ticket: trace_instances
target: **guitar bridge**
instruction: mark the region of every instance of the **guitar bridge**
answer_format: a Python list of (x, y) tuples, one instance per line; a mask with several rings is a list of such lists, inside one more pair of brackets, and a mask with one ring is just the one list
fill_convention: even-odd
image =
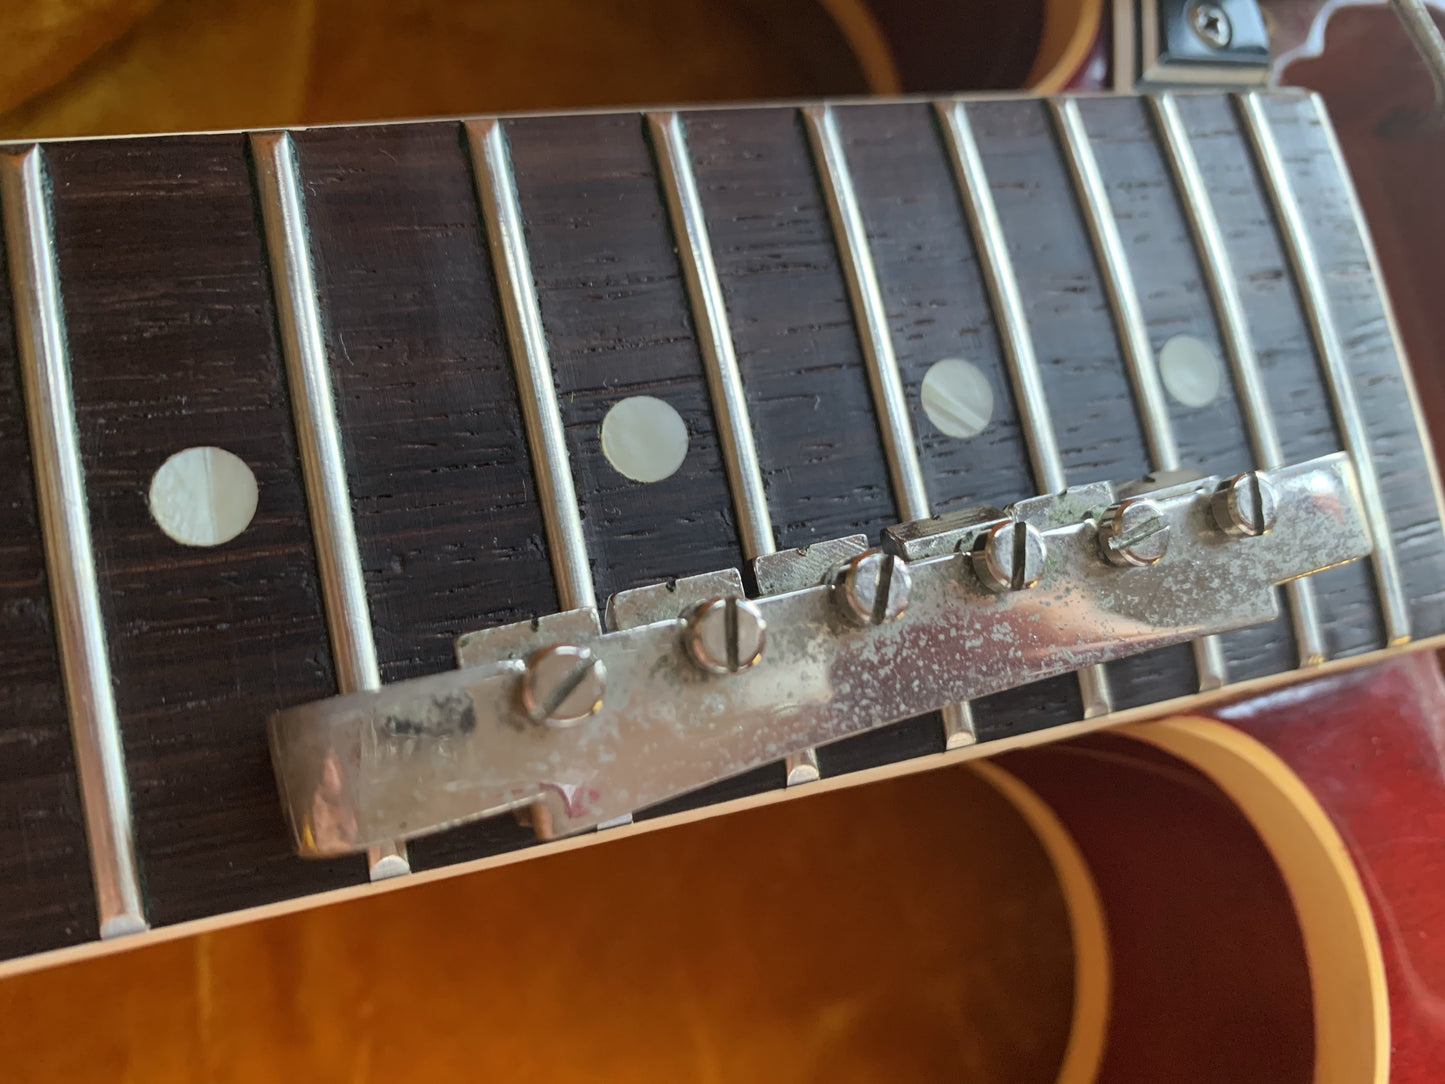
[(459, 670), (287, 709), (271, 718), (270, 738), (280, 791), (300, 854), (337, 855), (525, 807), (543, 836), (574, 833), (794, 753), (952, 704), (1138, 653), (1271, 620), (1279, 613), (1275, 585), (1370, 554), (1372, 545), (1351, 460), (1342, 452), (1301, 464), (1224, 479), (1159, 476), (1128, 484), (1098, 483), (996, 509), (977, 508), (890, 528), (875, 549), (856, 537), (758, 558), (753, 571), (764, 592), (749, 599), (736, 569), (621, 593), (609, 600), (607, 629), (591, 607), (465, 635), (458, 640)]

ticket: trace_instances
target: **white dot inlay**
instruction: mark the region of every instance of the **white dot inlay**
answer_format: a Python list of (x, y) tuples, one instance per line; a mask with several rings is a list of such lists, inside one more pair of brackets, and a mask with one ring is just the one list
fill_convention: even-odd
[(931, 365), (921, 384), (920, 397), (925, 414), (933, 425), (947, 435), (960, 438), (971, 438), (983, 431), (991, 420), (994, 398), (991, 386), (983, 372), (970, 362), (957, 358), (945, 358)]
[(1222, 365), (1215, 353), (1206, 343), (1190, 335), (1176, 335), (1165, 342), (1159, 352), (1158, 361), (1161, 380), (1171, 396), (1185, 406), (1201, 407), (1209, 404), (1218, 396), (1222, 381)]
[(149, 491), (149, 503), (151, 514), (164, 533), (177, 542), (191, 546), (216, 546), (234, 539), (250, 524), (257, 507), (258, 491), (256, 479), (248, 466), (234, 454), (218, 447), (189, 447), (169, 457), (154, 474)]
[(676, 410), (666, 402), (650, 396), (634, 396), (619, 401), (610, 408), (601, 425), (601, 446), (605, 456), (614, 469), (631, 480), (644, 483), (657, 482), (670, 476), (682, 465), (688, 450), (688, 435), (685, 422)]

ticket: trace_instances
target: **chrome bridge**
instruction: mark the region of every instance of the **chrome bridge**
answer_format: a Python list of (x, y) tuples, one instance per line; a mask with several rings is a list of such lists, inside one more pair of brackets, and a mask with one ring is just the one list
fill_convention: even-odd
[(595, 609), (574, 610), (460, 637), (457, 670), (281, 711), (269, 723), (280, 794), (302, 855), (338, 855), (525, 807), (543, 837), (577, 832), (793, 753), (955, 703), (1152, 649), (1271, 620), (1278, 614), (1277, 584), (1368, 555), (1372, 545), (1352, 464), (1341, 452), (1298, 465), (1221, 479), (1173, 473), (1124, 484), (1098, 483), (996, 509), (977, 508), (890, 528), (875, 549), (861, 535), (758, 558), (753, 565), (760, 597), (746, 598), (741, 576), (733, 569), (616, 594), (608, 603), (606, 632)]

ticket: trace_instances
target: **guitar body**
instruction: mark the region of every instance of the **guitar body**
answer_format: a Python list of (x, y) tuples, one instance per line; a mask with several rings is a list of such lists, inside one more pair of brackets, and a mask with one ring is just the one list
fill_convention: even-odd
[[(336, 888), (353, 878), (315, 868), (330, 907), (270, 902), (248, 926), (205, 917), (156, 877), (157, 904), (187, 921), (181, 937), (160, 930), (144, 948), (111, 956), (86, 943), (53, 956), (72, 963), (0, 982), (0, 1009), (28, 1026), (0, 1033), (0, 1058), (23, 1079), (459, 1079), (463, 1078), (1082, 1081), (1437, 1081), (1445, 1072), (1445, 950), (1437, 934), (1445, 907), (1444, 687), (1433, 654), (1395, 652), (1391, 658), (1165, 719), (917, 774), (919, 758), (823, 779), (802, 802), (743, 787), (720, 818), (680, 808), (663, 829), (616, 827), (605, 848), (568, 840), (537, 861), (509, 864), (527, 834), (514, 824), (488, 827), (495, 854), (474, 860), (476, 836), (400, 887)], [(393, 71), (393, 90), (340, 58), (386, 53), (398, 32), (382, 19), (345, 28), (328, 6), (261, 5), (242, 16), (223, 3), (189, 59), (173, 48), (191, 29), (171, 5), (119, 4), (91, 53), (70, 44), (53, 80), (18, 69), (3, 136), (263, 124), (577, 104), (578, 85), (596, 89), (598, 104), (653, 98), (761, 97), (1002, 85), (1088, 86), (1101, 4), (1047, 4), (962, 34), (972, 52), (950, 47), (956, 4), (884, 0), (872, 5), (683, 5), (664, 28), (631, 11), (607, 32), (660, 46), (692, 37), (712, 45), (643, 74), (619, 60), (530, 80), (526, 62), (479, 84), (470, 64), (438, 65), (430, 80)], [(169, 56), (198, 86), (226, 55), (221, 15), (265, 42), (288, 41), (291, 74), (248, 99), (244, 62), (224, 103), (154, 91), (141, 76)], [(437, 38), (497, 32), (414, 20), (416, 71), (429, 71)], [(535, 18), (538, 32), (561, 26), (585, 40), (594, 6), (557, 3)], [(185, 752), (145, 785), (185, 791)], [(310, 16), (306, 41), (331, 41), (308, 71), (299, 29)], [(725, 53), (728, 78), (708, 83), (698, 63)], [(1393, 233), (1381, 240), (1391, 285), (1399, 265)], [(164, 566), (137, 562), (135, 593)], [(792, 49), (757, 42), (758, 24)], [(1412, 305), (1402, 321), (1413, 344), (1418, 317)], [(338, 152), (332, 177), (357, 167)], [(208, 878), (231, 875), (195, 856)], [(161, 849), (185, 847), (182, 825)], [(1375, 189), (1362, 185), (1372, 223)]]

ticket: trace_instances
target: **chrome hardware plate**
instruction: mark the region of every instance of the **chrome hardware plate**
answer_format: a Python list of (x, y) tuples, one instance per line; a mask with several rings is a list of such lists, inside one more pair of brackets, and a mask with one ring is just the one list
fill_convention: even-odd
[[(961, 526), (934, 555), (910, 561), (911, 603), (898, 621), (856, 625), (839, 612), (830, 582), (753, 600), (768, 626), (768, 644), (757, 664), (741, 674), (709, 675), (687, 659), (680, 616), (602, 634), (594, 611), (582, 610), (465, 637), (458, 655), (474, 660), (481, 645), (491, 657), (480, 665), (296, 707), (272, 717), (271, 742), (282, 798), (301, 854), (335, 855), (540, 803), (547, 807), (532, 821), (566, 835), (806, 749), (953, 703), (1144, 651), (1270, 620), (1277, 614), (1276, 584), (1368, 555), (1371, 545), (1353, 466), (1343, 453), (1265, 472), (1279, 498), (1276, 525), (1258, 538), (1230, 538), (1216, 528), (1210, 508), (1216, 477), (1151, 492), (1171, 532), (1170, 546), (1158, 564), (1135, 568), (1112, 567), (1099, 556), (1095, 516), (1129, 486), (1096, 486), (1015, 506), (1014, 515), (1040, 527), (1048, 550), (1043, 577), (1033, 589), (995, 594), (979, 583), (966, 556), (972, 541), (997, 520)], [(565, 729), (537, 725), (525, 716), (518, 694), (527, 652), (561, 641), (587, 646), (607, 667), (607, 696), (595, 716)], [(1064, 509), (1086, 515), (1045, 528)]]

